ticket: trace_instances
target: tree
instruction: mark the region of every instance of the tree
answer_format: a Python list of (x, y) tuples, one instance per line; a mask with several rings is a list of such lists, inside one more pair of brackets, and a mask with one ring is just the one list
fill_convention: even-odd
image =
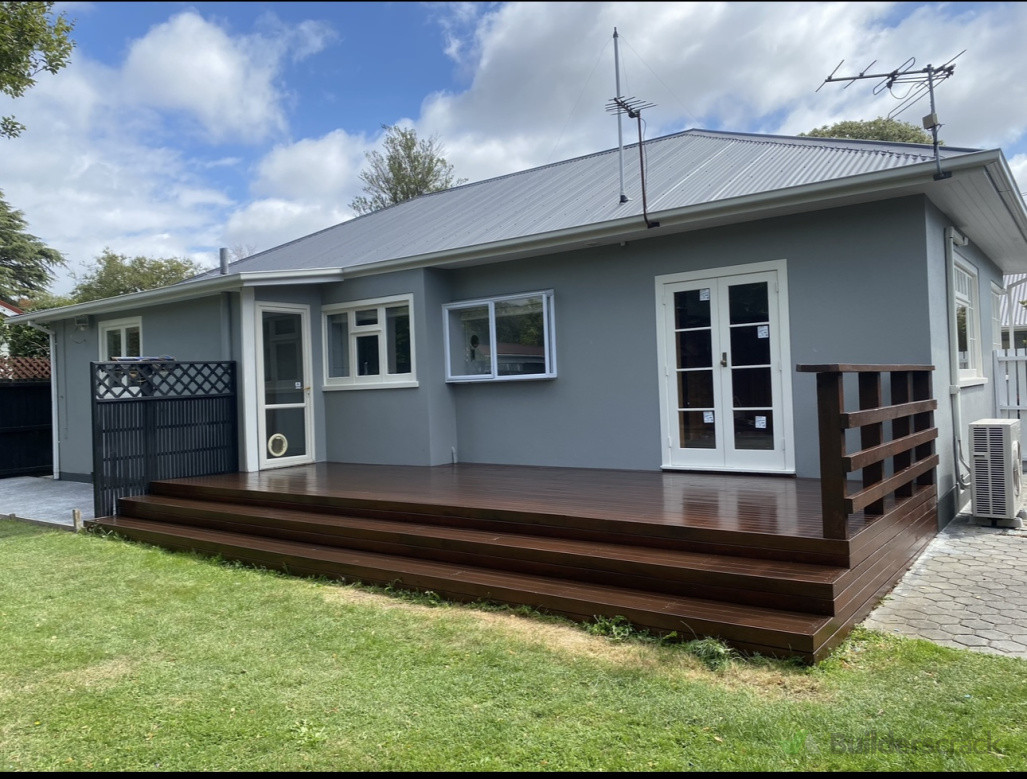
[(60, 252), (48, 247), (38, 238), (26, 232), (27, 223), (22, 212), (11, 208), (0, 190), (0, 297), (13, 301), (25, 297), (30, 297), (45, 290), (54, 277), (54, 270), (65, 262)]
[[(69, 37), (74, 25), (63, 12), (54, 17), (52, 13), (54, 2), (0, 2), (0, 92), (17, 99), (36, 83), (35, 77), (42, 72), (56, 73), (68, 64), (74, 43)], [(26, 127), (10, 116), (0, 117), (0, 136), (11, 138), (18, 136)]]
[[(0, 344), (5, 344), (11, 357), (49, 357), (49, 337), (45, 332), (26, 325), (13, 325), (0, 321)], [(48, 292), (43, 292), (28, 299), (19, 299), (16, 304), (25, 312), (49, 309), (71, 304), (73, 301), (68, 297), (55, 295)]]
[(932, 134), (914, 124), (886, 118), (878, 117), (877, 119), (866, 121), (843, 121), (830, 126), (824, 126), (799, 135), (808, 137), (855, 139), (924, 144), (933, 144)]
[(466, 180), (454, 180), (452, 167), (443, 156), (443, 149), (436, 135), (426, 139), (418, 139), (415, 130), (386, 125), (381, 126), (386, 132), (384, 140), (384, 154), (376, 150), (365, 155), (369, 166), (362, 171), (359, 177), (363, 184), (364, 195), (356, 197), (349, 205), (357, 214), (364, 214), (397, 204), (421, 195), (446, 189)]
[(130, 258), (106, 248), (94, 261), (93, 266), (80, 278), (76, 276), (76, 285), (71, 293), (75, 303), (100, 299), (167, 286), (204, 272), (209, 269), (191, 260), (179, 258), (150, 258), (143, 256)]

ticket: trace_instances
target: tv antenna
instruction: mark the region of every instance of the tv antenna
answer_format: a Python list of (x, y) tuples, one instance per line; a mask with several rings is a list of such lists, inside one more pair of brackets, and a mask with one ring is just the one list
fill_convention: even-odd
[[(935, 86), (953, 75), (955, 67), (954, 63), (965, 51), (965, 49), (943, 65), (936, 68), (929, 64), (922, 69), (914, 69), (916, 60), (912, 56), (900, 67), (887, 73), (867, 73), (877, 61), (875, 60), (855, 76), (834, 76), (844, 63), (844, 59), (814, 92), (819, 92), (824, 84), (845, 81), (847, 88), (858, 80), (873, 79), (882, 79), (873, 89), (873, 94), (877, 95), (887, 90), (894, 97), (901, 101), (899, 105), (888, 114), (889, 120), (894, 118), (921, 100), (926, 94), (930, 98), (930, 113), (922, 118), (923, 129), (931, 131), (937, 171), (934, 176), (936, 181), (951, 177), (951, 172), (942, 172), (939, 149), (938, 131), (941, 126), (936, 110), (934, 90)], [(896, 85), (909, 85), (905, 93), (897, 96), (895, 92)]]
[[(618, 115), (618, 122), (620, 115), (626, 114), (629, 118), (637, 120), (638, 128), (640, 172), (643, 212), (643, 217), (648, 228), (659, 227), (660, 222), (650, 221), (647, 214), (647, 206), (645, 182), (645, 172), (641, 113), (643, 109), (653, 108), (656, 104), (631, 97), (627, 98), (619, 96), (611, 99), (606, 106), (607, 111)], [(622, 191), (622, 203), (626, 200)]]

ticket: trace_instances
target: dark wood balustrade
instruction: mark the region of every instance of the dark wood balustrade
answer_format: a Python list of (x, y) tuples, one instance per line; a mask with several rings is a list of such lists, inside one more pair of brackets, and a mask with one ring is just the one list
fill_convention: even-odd
[[(935, 470), (939, 462), (934, 443), (938, 435), (933, 416), (937, 407), (932, 388), (932, 365), (873, 365), (829, 364), (825, 365), (797, 365), (797, 372), (816, 373), (820, 448), (821, 490), (824, 539), (843, 539), (847, 537), (849, 516), (861, 511), (866, 519), (905, 511), (905, 505), (920, 488), (936, 488)], [(855, 374), (859, 409), (846, 410), (845, 374)], [(850, 453), (847, 438), (848, 430), (860, 430), (858, 451)], [(862, 484), (854, 490), (848, 474), (861, 471)]]

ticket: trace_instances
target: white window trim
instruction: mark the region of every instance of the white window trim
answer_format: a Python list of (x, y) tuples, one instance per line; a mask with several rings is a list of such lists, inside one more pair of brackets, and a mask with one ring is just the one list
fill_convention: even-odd
[[(322, 307), (323, 379), (322, 391), (410, 388), (419, 386), (416, 375), (416, 354), (413, 294), (399, 295), (333, 304)], [(385, 308), (406, 305), (408, 309), (410, 322), (410, 350), (411, 372), (401, 374), (390, 374), (385, 372), (371, 376), (333, 377), (329, 375), (330, 365), (329, 317), (341, 313), (351, 314), (358, 310), (379, 309), (378, 324), (358, 326), (350, 324), (349, 328), (351, 341), (357, 334), (379, 334), (379, 364), (387, 369), (387, 339), (385, 329)], [(356, 366), (355, 356), (351, 351), (349, 365)]]
[[(555, 313), (553, 299), (553, 290), (546, 290), (512, 294), (455, 302), (443, 305), (443, 331), (445, 350), (446, 383), (467, 383), (544, 380), (557, 378), (555, 339)], [(547, 369), (546, 373), (515, 375), (500, 375), (498, 371), (498, 352), (496, 343), (495, 304), (503, 301), (523, 299), (541, 297), (543, 304), (543, 344)], [(449, 323), (451, 310), (487, 306), (489, 319), (491, 372), (486, 374), (464, 375), (452, 375), (450, 328)]]
[(117, 330), (122, 330), (122, 345), (127, 342), (125, 330), (131, 327), (137, 327), (139, 331), (139, 355), (117, 355), (122, 357), (129, 356), (138, 357), (144, 355), (142, 317), (132, 317), (98, 322), (98, 344), (99, 362), (106, 362), (111, 361), (105, 356), (106, 338), (108, 331)]
[[(957, 308), (961, 303), (969, 309), (966, 322), (968, 346), (968, 359), (971, 365), (967, 368), (957, 367), (960, 386), (970, 386), (986, 384), (987, 380), (983, 370), (982, 329), (978, 273), (976, 268), (958, 254), (953, 259), (953, 300)], [(956, 275), (960, 271), (968, 276), (969, 296), (959, 293), (955, 283)], [(957, 340), (953, 348), (958, 361), (958, 323), (955, 328)], [(954, 308), (949, 315), (956, 318), (956, 312)]]

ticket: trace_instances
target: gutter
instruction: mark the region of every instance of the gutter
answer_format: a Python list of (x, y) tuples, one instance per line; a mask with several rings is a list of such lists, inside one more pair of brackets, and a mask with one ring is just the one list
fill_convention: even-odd
[(340, 268), (242, 273), (195, 281), (188, 281), (165, 287), (94, 301), (19, 315), (8, 319), (10, 323), (31, 325), (38, 322), (52, 322), (83, 315), (106, 313), (148, 305), (170, 303), (225, 292), (237, 291), (243, 287), (276, 285), (283, 282), (299, 284), (337, 282), (343, 280), (343, 273)]

